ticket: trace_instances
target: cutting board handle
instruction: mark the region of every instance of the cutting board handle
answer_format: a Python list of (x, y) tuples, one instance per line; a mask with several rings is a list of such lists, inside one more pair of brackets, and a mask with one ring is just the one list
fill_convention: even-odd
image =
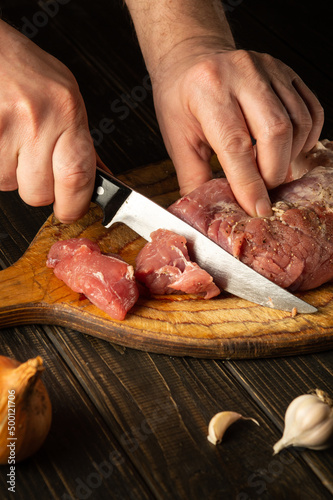
[(3, 327), (20, 324), (24, 319), (19, 316), (26, 316), (26, 310), (43, 301), (43, 297), (45, 293), (43, 289), (43, 283), (46, 279), (41, 275), (36, 274), (37, 269), (32, 269), (24, 259), (21, 259), (12, 266), (0, 272), (0, 325)]
[(42, 296), (42, 292), (38, 285), (34, 279), (34, 271), (25, 264), (24, 260), (20, 260), (15, 264), (0, 272), (0, 292), (1, 302), (0, 304), (1, 308), (14, 306), (40, 300)]

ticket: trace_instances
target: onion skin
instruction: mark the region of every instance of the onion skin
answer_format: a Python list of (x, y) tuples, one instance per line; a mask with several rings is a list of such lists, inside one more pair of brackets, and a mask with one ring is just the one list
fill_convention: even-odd
[[(15, 463), (19, 462), (32, 455), (40, 448), (49, 432), (52, 419), (52, 405), (47, 391), (40, 377), (44, 369), (42, 358), (38, 356), (23, 363), (22, 364), (16, 360), (4, 356), (0, 356), (0, 464), (8, 464), (8, 459), (13, 457), (10, 453), (9, 443), (15, 443), (15, 453), (14, 457)], [(8, 400), (9, 390), (15, 395), (15, 407), (15, 430), (14, 435), (10, 436), (8, 428)]]

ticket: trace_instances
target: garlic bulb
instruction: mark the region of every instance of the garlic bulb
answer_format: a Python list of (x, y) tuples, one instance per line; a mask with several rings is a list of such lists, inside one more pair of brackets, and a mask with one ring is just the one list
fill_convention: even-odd
[(333, 403), (326, 393), (318, 389), (313, 393), (302, 395), (293, 400), (288, 407), (285, 416), (285, 427), (282, 438), (274, 445), (274, 455), (278, 453), (284, 448), (290, 446), (299, 447), (303, 447), (315, 450), (322, 450), (331, 446), (333, 438)]
[(235, 422), (240, 419), (247, 420), (251, 420), (258, 425), (260, 424), (255, 420), (256, 419), (244, 417), (238, 413), (230, 411), (225, 411), (216, 414), (211, 420), (208, 427), (208, 434), (207, 438), (211, 443), (215, 445), (221, 443), (224, 434), (229, 426)]
[(50, 429), (52, 413), (51, 403), (46, 389), (39, 377), (44, 369), (41, 356), (31, 359), (22, 364), (15, 360), (0, 355), (0, 464), (14, 464), (28, 457), (38, 450), (44, 441)]

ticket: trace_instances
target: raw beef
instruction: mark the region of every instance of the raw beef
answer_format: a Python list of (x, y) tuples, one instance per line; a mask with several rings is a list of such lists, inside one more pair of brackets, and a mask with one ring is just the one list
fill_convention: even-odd
[(316, 146), (311, 152), (298, 158), (295, 166), (298, 171), (303, 168), (306, 173), (303, 177), (283, 185), (271, 192), (274, 215), (269, 218), (251, 218), (242, 210), (236, 201), (226, 179), (222, 178), (211, 180), (176, 202), (168, 209), (174, 214), (202, 232), (230, 253), (258, 272), (279, 285), (294, 291), (311, 289), (333, 279), (333, 142), (324, 141)]
[(55, 243), (51, 248), (48, 255), (47, 266), (53, 268), (62, 260), (66, 257), (71, 257), (79, 252), (86, 252), (87, 250), (96, 251), (101, 254), (98, 244), (92, 241), (87, 238), (73, 238), (68, 240), (62, 240)]
[(167, 294), (179, 292), (201, 295), (206, 299), (212, 298), (220, 293), (219, 289), (213, 282), (213, 278), (196, 264), (190, 261), (185, 238), (165, 229), (159, 229), (151, 234), (151, 242), (147, 243), (137, 256), (136, 261), (136, 269), (135, 274), (136, 278), (147, 286), (152, 294)]
[(124, 319), (128, 310), (135, 304), (139, 295), (137, 286), (135, 281), (133, 268), (116, 256), (102, 254), (97, 244), (85, 238), (80, 238), (60, 241), (54, 244), (49, 251), (47, 262), (48, 267), (54, 268), (54, 274), (75, 292), (82, 293), (94, 304), (115, 319), (120, 320)]

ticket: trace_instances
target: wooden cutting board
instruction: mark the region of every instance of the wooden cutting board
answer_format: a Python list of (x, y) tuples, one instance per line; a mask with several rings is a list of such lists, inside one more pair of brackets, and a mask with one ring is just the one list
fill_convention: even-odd
[[(333, 345), (333, 285), (326, 285), (312, 291), (297, 295), (318, 308), (318, 312), (311, 315), (296, 315), (263, 307), (225, 293), (208, 301), (191, 296), (177, 295), (159, 297), (141, 297), (123, 322), (113, 320), (83, 296), (72, 291), (62, 282), (55, 277), (52, 270), (47, 268), (45, 264), (48, 252), (53, 243), (61, 239), (77, 237), (86, 237), (98, 242), (102, 251), (118, 253), (127, 262), (134, 265), (136, 255), (146, 242), (124, 224), (116, 224), (107, 230), (101, 224), (102, 210), (93, 204), (88, 214), (76, 223), (69, 225), (62, 224), (52, 216), (46, 221), (25, 253), (14, 265), (0, 272), (0, 327), (5, 327), (31, 323), (54, 324), (78, 330), (114, 343), (141, 350), (180, 356), (185, 355), (210, 358), (252, 358), (290, 355), (331, 349)], [(176, 177), (171, 163), (167, 161), (136, 170), (119, 177), (142, 193), (164, 206), (171, 204), (178, 196)]]

